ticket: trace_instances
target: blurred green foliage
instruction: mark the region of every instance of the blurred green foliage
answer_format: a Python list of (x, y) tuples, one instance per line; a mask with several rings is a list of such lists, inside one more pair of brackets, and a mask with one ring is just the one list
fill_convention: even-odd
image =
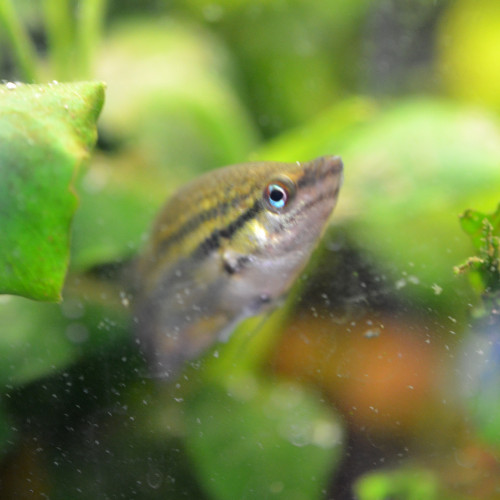
[(438, 67), (446, 89), (450, 95), (459, 99), (479, 104), (498, 113), (500, 109), (500, 96), (498, 90), (500, 83), (500, 62), (496, 56), (498, 47), (500, 43), (500, 5), (494, 0), (482, 0), (478, 2), (471, 0), (462, 0), (458, 2), (450, 2), (450, 6), (443, 16), (438, 42)]
[(443, 499), (443, 493), (439, 491), (439, 485), (434, 475), (430, 471), (407, 468), (395, 471), (385, 472), (374, 472), (362, 478), (356, 486), (356, 493), (360, 500), (384, 500), (388, 498), (396, 498), (400, 500)]
[[(497, 440), (497, 340), (489, 332), (469, 331), (470, 313), (488, 282), (484, 267), (489, 250), (483, 245), (497, 237), (497, 215), (487, 216), (499, 202), (500, 131), (498, 98), (500, 11), (495, 0), (418, 1), (408, 3), (364, 0), (251, 2), (246, 0), (188, 1), (45, 0), (41, 2), (2, 0), (0, 4), (0, 77), (31, 82), (95, 78), (107, 82), (107, 99), (99, 125), (99, 146), (88, 169), (64, 169), (66, 185), (74, 179), (80, 204), (72, 226), (70, 266), (61, 304), (43, 304), (8, 295), (0, 300), (0, 381), (1, 385), (0, 440), (4, 461), (0, 484), (1, 498), (23, 497), (29, 477), (34, 495), (56, 498), (304, 498), (350, 498), (353, 486), (360, 498), (452, 498), (465, 467), (457, 457), (472, 433), (468, 411), (474, 418), (484, 456)], [(291, 294), (286, 307), (265, 322), (259, 318), (242, 326), (233, 339), (187, 369), (176, 388), (151, 382), (131, 336), (129, 263), (145, 241), (152, 219), (165, 198), (189, 179), (218, 166), (255, 159), (298, 161), (325, 154), (340, 154), (345, 164), (345, 184), (325, 243)], [(334, 383), (326, 372), (317, 375), (330, 398), (270, 375), (277, 352), (272, 351), (286, 324), (300, 317), (308, 327), (298, 333), (308, 343), (317, 333), (317, 315), (330, 325), (328, 348), (318, 349), (311, 366), (328, 366), (336, 348), (335, 328), (343, 324), (346, 334), (358, 323), (384, 338), (383, 317), (395, 317), (402, 340), (424, 322), (436, 364), (424, 366), (434, 373), (450, 431), (438, 442), (428, 424), (442, 416), (424, 414), (414, 442), (406, 438), (398, 421), (382, 430), (373, 425), (357, 428), (352, 417), (359, 409), (380, 416), (386, 410), (374, 406), (370, 394), (355, 395), (347, 412), (335, 398)], [(499, 485), (483, 478), (499, 476), (493, 462), (485, 458), (467, 464), (468, 482), (462, 498), (494, 498)], [(15, 196), (6, 187), (6, 162), (1, 155), (2, 197), (11, 207), (19, 193), (31, 197), (34, 208), (47, 205), (59, 181), (51, 176), (46, 191), (21, 186)], [(65, 152), (69, 139), (49, 120), (56, 103), (43, 113), (39, 146), (46, 143)], [(471, 263), (482, 277), (481, 289), (454, 275), (453, 267), (477, 250), (484, 263)], [(1, 209), (2, 237), (33, 238), (14, 220), (4, 221)], [(42, 213), (71, 220), (76, 200), (69, 199)], [(462, 377), (474, 381), (467, 397), (479, 403), (463, 410), (459, 396)], [(460, 343), (467, 352), (486, 351), (483, 361), (469, 355), (478, 372), (460, 362)], [(60, 286), (68, 261), (61, 253), (58, 272), (48, 273)], [(352, 335), (345, 342), (349, 353), (371, 338)], [(303, 352), (294, 357), (297, 373), (311, 362)], [(433, 475), (425, 469), (428, 455), (440, 457)], [(480, 236), (478, 223), (489, 217), (493, 230)], [(32, 99), (24, 103), (30, 121), (37, 117)], [(385, 375), (388, 395), (400, 374)], [(456, 215), (474, 206), (461, 221), (473, 244), (458, 224)], [(37, 273), (25, 286), (40, 287), (41, 274)], [(389, 463), (389, 471), (369, 472), (373, 467)], [(13, 151), (12, 143), (2, 139), (0, 150)], [(42, 232), (49, 227), (29, 215)], [(410, 455), (416, 468), (403, 464)], [(87, 146), (90, 136), (77, 136)]]
[(188, 450), (208, 492), (215, 498), (228, 499), (241, 498), (250, 493), (253, 498), (271, 497), (298, 500), (320, 497), (331, 470), (340, 461), (342, 433), (339, 421), (317, 399), (300, 388), (282, 383), (274, 385), (260, 382), (248, 375), (242, 379), (231, 377), (223, 384), (203, 386), (188, 402), (186, 425), (186, 437)]

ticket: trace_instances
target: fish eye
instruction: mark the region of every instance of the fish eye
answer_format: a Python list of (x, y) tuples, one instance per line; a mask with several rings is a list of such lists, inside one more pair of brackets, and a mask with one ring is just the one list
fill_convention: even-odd
[(285, 179), (277, 179), (268, 183), (264, 191), (264, 199), (269, 209), (273, 211), (278, 212), (285, 208), (293, 196), (295, 189), (293, 182), (287, 178)]

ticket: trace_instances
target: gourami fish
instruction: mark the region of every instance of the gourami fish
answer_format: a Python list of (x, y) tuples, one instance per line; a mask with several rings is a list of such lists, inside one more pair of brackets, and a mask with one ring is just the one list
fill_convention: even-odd
[(325, 156), (306, 163), (257, 162), (235, 165), (212, 171), (185, 185), (163, 207), (153, 227), (149, 243), (140, 259), (138, 291), (135, 312), (137, 338), (156, 375), (167, 378), (175, 377), (185, 361), (195, 358), (215, 342), (226, 340), (238, 322), (276, 306), (305, 266), (324, 229), (337, 200), (342, 180), (342, 162), (338, 156)]

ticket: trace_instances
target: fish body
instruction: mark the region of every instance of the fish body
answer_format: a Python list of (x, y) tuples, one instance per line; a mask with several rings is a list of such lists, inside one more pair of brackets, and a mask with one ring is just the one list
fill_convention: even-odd
[(138, 291), (135, 309), (137, 337), (155, 373), (161, 377), (170, 378), (175, 376), (185, 361), (196, 357), (218, 340), (226, 340), (238, 322), (276, 306), (280, 298), (285, 294), (306, 264), (324, 229), (337, 200), (342, 178), (342, 163), (339, 157), (325, 156), (306, 163), (257, 162), (235, 165), (212, 171), (185, 185), (163, 207), (153, 227), (149, 243), (140, 259), (138, 267)]

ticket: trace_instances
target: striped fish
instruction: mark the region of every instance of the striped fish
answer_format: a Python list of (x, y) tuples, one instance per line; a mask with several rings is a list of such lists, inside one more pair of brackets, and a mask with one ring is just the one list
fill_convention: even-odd
[(185, 185), (163, 207), (154, 225), (148, 245), (140, 259), (138, 277), (138, 293), (135, 308), (135, 317), (137, 337), (155, 373), (160, 377), (171, 378), (176, 376), (185, 361), (195, 358), (217, 341), (225, 341), (239, 321), (272, 308), (287, 291), (306, 264), (324, 229), (336, 202), (341, 184), (343, 166), (339, 157), (325, 156), (306, 163), (257, 162), (235, 165), (212, 171)]

